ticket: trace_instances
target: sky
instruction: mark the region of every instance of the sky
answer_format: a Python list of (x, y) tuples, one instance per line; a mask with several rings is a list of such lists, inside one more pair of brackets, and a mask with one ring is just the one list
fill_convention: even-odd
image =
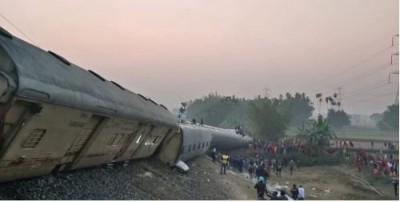
[[(398, 51), (398, 39), (392, 44), (392, 37), (399, 33), (399, 0), (393, 0), (167, 0), (123, 0), (119, 1), (105, 0), (88, 1), (80, 0), (0, 0), (0, 26), (17, 36), (46, 50), (52, 50), (80, 67), (93, 70), (109, 80), (115, 81), (131, 91), (142, 94), (166, 106), (170, 109), (179, 107), (181, 102), (200, 98), (214, 92), (223, 95), (233, 95), (252, 99), (259, 95), (263, 96), (276, 97), (280, 94), (302, 92), (310, 96), (315, 105), (316, 111), (326, 112), (327, 106), (322, 103), (320, 110), (315, 95), (320, 92), (325, 96), (333, 95), (341, 86), (342, 106), (347, 113), (368, 115), (377, 112), (383, 112), (387, 106), (394, 103), (398, 90), (399, 74), (392, 74), (388, 83), (389, 73), (398, 71), (398, 56), (394, 56), (391, 64), (391, 56)], [(8, 22), (12, 22), (24, 35)]]

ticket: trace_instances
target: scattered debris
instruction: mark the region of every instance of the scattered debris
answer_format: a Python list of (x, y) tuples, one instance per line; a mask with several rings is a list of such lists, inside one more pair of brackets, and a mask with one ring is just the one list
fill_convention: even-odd
[(153, 174), (150, 172), (146, 172), (142, 175), (145, 177), (153, 177)]
[(370, 190), (376, 193), (380, 196), (383, 196), (383, 194), (370, 184), (365, 180), (354, 175), (350, 174), (349, 173), (350, 179), (352, 182), (354, 186), (358, 186), (368, 190)]

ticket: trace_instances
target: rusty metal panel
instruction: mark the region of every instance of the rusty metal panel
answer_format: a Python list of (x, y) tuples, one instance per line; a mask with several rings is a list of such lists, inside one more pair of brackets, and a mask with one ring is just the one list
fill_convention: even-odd
[(34, 158), (32, 160), (30, 164), (29, 169), (35, 169), (41, 167), (47, 162), (51, 159), (51, 153), (42, 153), (40, 154)]

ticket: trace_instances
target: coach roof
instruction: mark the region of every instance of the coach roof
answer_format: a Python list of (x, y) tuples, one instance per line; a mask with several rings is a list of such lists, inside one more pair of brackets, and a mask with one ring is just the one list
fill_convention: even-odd
[(25, 98), (87, 110), (97, 113), (132, 119), (132, 118), (148, 122), (153, 122), (178, 127), (176, 118), (164, 107), (157, 104), (124, 88), (117, 83), (108, 81), (94, 72), (85, 70), (71, 63), (64, 58), (52, 52), (47, 52), (20, 39), (10, 34), (0, 27), (0, 49), (3, 48), (15, 65), (17, 78), (15, 78), (6, 71), (3, 71), (3, 67), (0, 67), (0, 71), (9, 78), (13, 78), (17, 86), (16, 95)]

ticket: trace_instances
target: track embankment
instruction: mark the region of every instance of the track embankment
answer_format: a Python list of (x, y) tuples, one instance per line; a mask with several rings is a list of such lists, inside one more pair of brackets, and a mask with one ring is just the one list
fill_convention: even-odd
[(187, 174), (180, 173), (165, 166), (155, 159), (147, 159), (131, 162), (128, 166), (116, 165), (112, 168), (107, 168), (103, 166), (95, 168), (77, 170), (69, 173), (60, 173), (56, 175), (50, 175), (26, 180), (0, 184), (0, 199), (5, 200), (111, 200), (221, 200), (237, 199), (244, 200), (255, 199), (255, 191), (251, 183), (231, 174), (223, 175), (219, 175), (219, 168), (217, 164), (212, 163), (208, 157), (202, 156), (187, 163), (191, 168)]

